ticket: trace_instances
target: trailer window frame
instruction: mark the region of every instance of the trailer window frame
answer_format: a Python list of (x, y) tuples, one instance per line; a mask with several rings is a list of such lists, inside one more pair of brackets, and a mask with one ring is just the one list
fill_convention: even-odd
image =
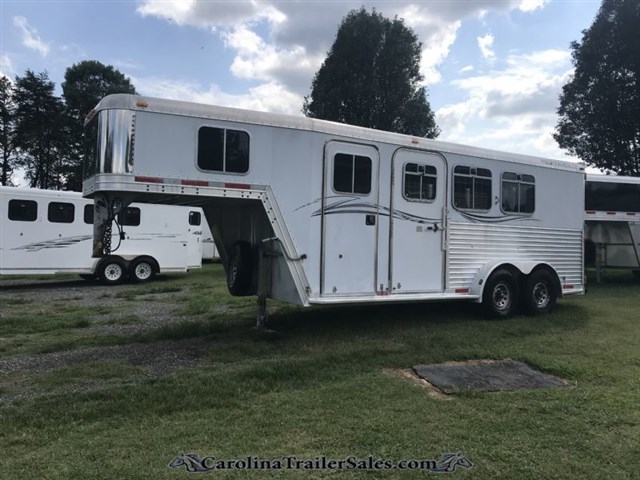
[[(501, 174), (500, 197), (500, 207), (502, 212), (506, 214), (510, 214), (527, 216), (532, 215), (535, 211), (536, 202), (535, 199), (535, 175), (520, 173), (506, 171)], [(517, 200), (516, 202), (518, 209), (509, 208), (505, 208), (505, 184), (515, 185), (517, 187), (516, 194)], [(531, 210), (522, 210), (522, 186), (531, 187)], [(527, 193), (524, 193), (525, 197), (525, 206), (528, 202)], [(516, 178), (509, 178), (505, 179), (505, 176), (512, 176)]]
[(609, 211), (616, 212), (627, 212), (640, 213), (640, 202), (636, 201), (640, 198), (640, 184), (621, 181), (618, 182), (587, 179), (585, 183), (585, 210), (605, 212)]
[[(341, 152), (336, 152), (333, 158), (333, 169), (332, 188), (335, 193), (344, 193), (354, 195), (366, 196), (370, 194), (372, 189), (373, 169), (373, 160), (370, 156)], [(349, 158), (350, 168), (346, 163)], [(348, 177), (344, 176), (348, 171)], [(338, 162), (343, 164), (338, 166)]]
[(75, 222), (75, 204), (68, 202), (62, 202), (52, 201), (48, 203), (47, 212), (47, 220), (51, 223), (57, 223), (70, 224)]
[(21, 199), (10, 199), (8, 203), (7, 216), (10, 221), (29, 222), (33, 222), (37, 221), (38, 213), (38, 204), (35, 200)]
[[(403, 166), (403, 176), (402, 195), (405, 200), (410, 202), (425, 203), (433, 203), (437, 197), (437, 176), (438, 174), (437, 167), (425, 163), (413, 162), (406, 162)], [(414, 197), (407, 194), (407, 177), (408, 178), (419, 177), (418, 197)], [(433, 190), (431, 196), (423, 197), (424, 190), (424, 186), (423, 182), (425, 178), (431, 179), (429, 185), (433, 185)], [(409, 165), (416, 165), (416, 171), (413, 172), (406, 170)], [(428, 173), (426, 169), (430, 170)]]
[(201, 125), (197, 131), (196, 158), (196, 167), (203, 172), (216, 172), (233, 175), (248, 175), (250, 168), (251, 137), (248, 131), (210, 125)]
[[(493, 202), (493, 172), (487, 168), (461, 164), (453, 166), (453, 177), (452, 200), (453, 207), (457, 210), (462, 211), (468, 211), (487, 212), (491, 210)], [(471, 193), (469, 197), (469, 201), (465, 201), (463, 205), (471, 204), (471, 206), (464, 206), (460, 205), (460, 199), (467, 197), (466, 192), (462, 198), (458, 189), (460, 187), (459, 179), (469, 179), (468, 183), (471, 187)], [(482, 192), (480, 188), (476, 188), (476, 184), (481, 183), (488, 183), (488, 192)]]

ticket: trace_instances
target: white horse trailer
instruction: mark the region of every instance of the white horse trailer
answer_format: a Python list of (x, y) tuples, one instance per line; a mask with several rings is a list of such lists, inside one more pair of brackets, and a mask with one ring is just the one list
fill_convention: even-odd
[(264, 321), (266, 297), (303, 305), (444, 300), (466, 300), (484, 303), (494, 315), (509, 316), (520, 304), (533, 313), (549, 312), (559, 296), (584, 292), (583, 265), (584, 174), (582, 165), (561, 161), (497, 152), (319, 120), (128, 95), (106, 96), (87, 117), (88, 134), (94, 136), (95, 152), (87, 157), (83, 194), (95, 200), (94, 255), (109, 255), (102, 238), (114, 212), (133, 201), (201, 205), (210, 225), (225, 269), (230, 292), (236, 295), (259, 294), (259, 323)]
[(204, 221), (201, 209), (163, 205), (133, 204), (114, 217), (110, 239), (111, 255), (100, 258), (92, 258), (94, 204), (79, 193), (25, 188), (0, 187), (0, 274), (36, 274), (77, 273), (86, 278), (97, 277), (108, 283), (119, 283), (128, 276), (131, 281), (140, 282), (149, 280), (158, 272), (181, 272), (201, 267), (202, 255), (202, 234)]
[(217, 261), (221, 259), (216, 248), (212, 233), (207, 221), (205, 220), (202, 225), (202, 261)]
[(585, 196), (585, 233), (587, 261), (596, 265), (597, 278), (599, 282), (604, 268), (631, 269), (636, 276), (640, 277), (640, 178), (589, 174), (586, 179)]

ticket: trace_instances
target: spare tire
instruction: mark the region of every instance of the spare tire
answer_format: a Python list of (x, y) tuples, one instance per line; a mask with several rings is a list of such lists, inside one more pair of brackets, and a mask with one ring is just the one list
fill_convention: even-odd
[(226, 272), (228, 289), (231, 295), (236, 296), (245, 296), (250, 294), (250, 289), (252, 284), (253, 268), (253, 253), (250, 243), (242, 241), (238, 241), (233, 246), (230, 252)]

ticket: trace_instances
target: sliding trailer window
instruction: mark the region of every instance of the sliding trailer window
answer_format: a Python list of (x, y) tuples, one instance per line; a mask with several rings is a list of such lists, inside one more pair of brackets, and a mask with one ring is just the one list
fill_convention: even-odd
[(404, 165), (404, 182), (403, 193), (406, 200), (420, 202), (432, 202), (436, 197), (437, 169), (433, 166), (414, 163), (408, 163)]
[(502, 173), (501, 198), (501, 206), (504, 213), (527, 214), (533, 213), (535, 209), (535, 179), (533, 175), (520, 174), (509, 172)]
[(340, 193), (361, 194), (366, 195), (371, 192), (372, 168), (372, 159), (365, 156), (339, 153), (334, 156), (333, 187), (335, 191)]
[(198, 132), (198, 142), (197, 163), (200, 170), (230, 173), (247, 173), (249, 166), (249, 137), (248, 133), (243, 131), (210, 127), (201, 127)]
[(479, 168), (467, 166), (456, 166), (454, 169), (454, 178), (453, 199), (454, 207), (461, 210), (478, 210), (485, 211), (490, 210), (492, 201), (492, 175), (490, 170), (483, 168)]

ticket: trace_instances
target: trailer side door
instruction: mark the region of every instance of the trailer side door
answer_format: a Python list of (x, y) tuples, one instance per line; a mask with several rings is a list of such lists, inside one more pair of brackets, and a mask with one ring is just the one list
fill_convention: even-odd
[(392, 165), (393, 170), (390, 215), (390, 253), (389, 257), (390, 289), (391, 294), (442, 292), (444, 284), (444, 269), (445, 253), (443, 247), (444, 221), (444, 208), (446, 200), (446, 162), (440, 154), (404, 149), (399, 149), (394, 153)]
[(370, 295), (374, 293), (377, 277), (378, 186), (379, 155), (377, 149), (371, 146), (334, 141), (325, 144), (322, 210), (322, 250), (321, 295)]

